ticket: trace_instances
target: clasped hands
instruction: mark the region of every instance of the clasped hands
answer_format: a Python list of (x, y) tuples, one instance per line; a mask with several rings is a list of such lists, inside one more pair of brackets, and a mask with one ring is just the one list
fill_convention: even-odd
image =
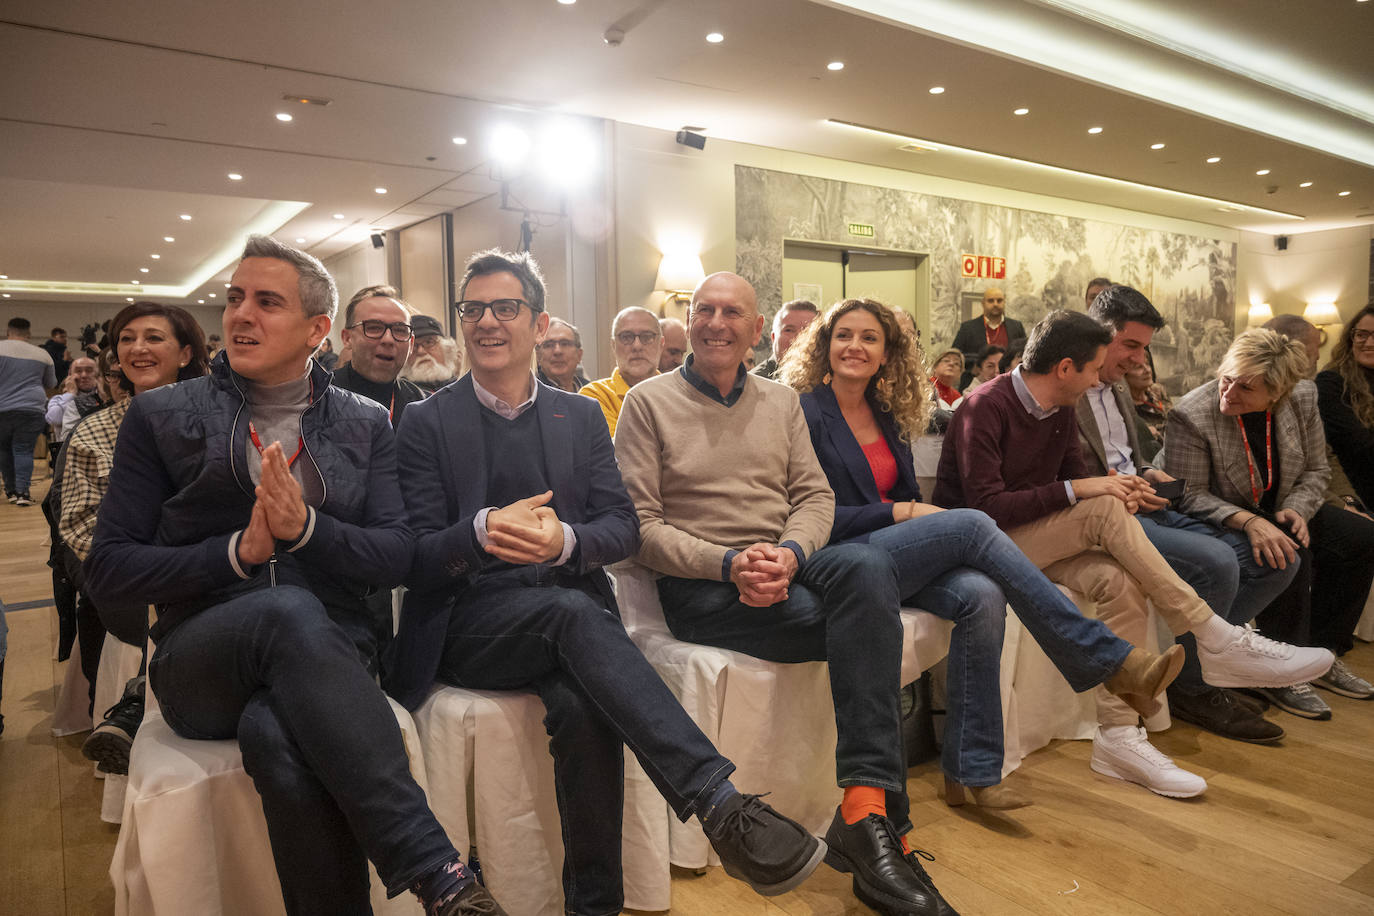
[(1103, 495), (1111, 496), (1121, 500), (1131, 514), (1154, 512), (1167, 507), (1170, 501), (1159, 496), (1151, 484), (1168, 482), (1176, 479), (1157, 469), (1149, 469), (1142, 475), (1124, 475), (1109, 469), (1107, 476), (1077, 479), (1072, 482), (1075, 497), (1080, 499)]
[(552, 562), (562, 554), (564, 546), (564, 533), (562, 524), (554, 510), (547, 505), (553, 496), (552, 489), (543, 493), (522, 499), (502, 508), (493, 509), (486, 515), (487, 553), (503, 561), (519, 565), (533, 565)]
[(255, 490), (255, 499), (249, 523), (240, 537), (237, 548), (240, 565), (255, 565), (265, 562), (273, 555), (277, 540), (295, 542), (303, 534), (309, 515), (303, 499), (300, 485), (291, 474), (290, 467), (279, 442), (274, 442), (262, 451), (262, 461), (260, 481)]
[(730, 581), (738, 587), (741, 603), (754, 607), (767, 607), (787, 599), (789, 583), (799, 567), (796, 555), (791, 549), (763, 542), (758, 542), (737, 553), (731, 562)]

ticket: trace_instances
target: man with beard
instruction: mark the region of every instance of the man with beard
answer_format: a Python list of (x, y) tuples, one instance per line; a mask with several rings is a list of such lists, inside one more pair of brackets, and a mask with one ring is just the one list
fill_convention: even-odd
[(354, 294), (345, 311), (345, 325), (340, 335), (344, 345), (351, 353), (349, 361), (333, 373), (332, 385), (369, 398), (387, 408), (393, 428), (398, 427), (406, 405), (425, 398), (425, 393), (412, 382), (399, 377), (410, 354), (412, 343), (411, 309), (399, 299), (397, 290), (389, 285), (366, 286)]
[(427, 315), (415, 315), (411, 321), (414, 343), (410, 358), (401, 373), (401, 377), (415, 383), (427, 396), (455, 380), (462, 372), (462, 360), (458, 346), (453, 339), (444, 336), (439, 321)]

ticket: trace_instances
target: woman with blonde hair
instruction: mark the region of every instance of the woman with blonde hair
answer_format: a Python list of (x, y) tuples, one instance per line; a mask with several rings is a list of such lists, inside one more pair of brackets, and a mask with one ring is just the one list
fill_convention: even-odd
[[(1374, 509), (1374, 302), (1362, 309), (1347, 323), (1334, 347), (1331, 360), (1323, 371), (1317, 375), (1318, 405), (1328, 445), (1347, 476), (1359, 504), (1356, 508), (1368, 514)], [(1349, 495), (1345, 502), (1353, 504)]]
[(1003, 740), (999, 675), (1006, 600), (1077, 691), (1103, 684), (1147, 716), (1157, 707), (1152, 698), (1176, 675), (1183, 661), (1180, 646), (1159, 657), (1131, 647), (1096, 620), (1085, 618), (981, 511), (963, 509), (947, 511), (921, 503), (909, 442), (924, 431), (929, 409), (927, 371), (914, 339), (887, 306), (870, 299), (850, 299), (837, 304), (810, 325), (786, 352), (778, 379), (798, 390), (814, 448), (837, 499), (830, 543), (861, 540), (890, 552), (903, 601), (955, 622), (949, 653), (948, 712), (942, 761), (948, 805), (962, 805), (967, 795), (980, 807), (1009, 808), (1028, 804), (1030, 799), (1001, 783)]
[[(1163, 463), (1169, 474), (1188, 481), (1177, 510), (1247, 536), (1256, 562), (1281, 569), (1300, 564), (1291, 586), (1265, 609), (1256, 608), (1258, 624), (1273, 640), (1328, 648), (1338, 656), (1331, 669), (1314, 683), (1340, 695), (1361, 699), (1374, 698), (1374, 687), (1351, 671), (1339, 658), (1353, 646), (1353, 631), (1374, 578), (1374, 522), (1323, 503), (1330, 473), (1316, 387), (1304, 378), (1309, 361), (1303, 344), (1271, 330), (1253, 328), (1237, 337), (1224, 356), (1214, 381), (1203, 384), (1178, 401), (1168, 416)], [(1263, 689), (1263, 693), (1281, 709), (1307, 718), (1330, 719), (1331, 709), (1306, 683), (1292, 687)]]

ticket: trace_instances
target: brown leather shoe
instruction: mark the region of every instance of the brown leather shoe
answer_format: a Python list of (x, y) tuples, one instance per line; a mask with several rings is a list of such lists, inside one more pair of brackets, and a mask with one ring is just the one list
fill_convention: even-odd
[(1132, 649), (1117, 672), (1102, 684), (1107, 690), (1128, 704), (1143, 717), (1147, 718), (1159, 711), (1160, 705), (1156, 698), (1173, 681), (1180, 671), (1184, 660), (1184, 648), (1176, 643), (1160, 656), (1138, 648)]
[(1030, 798), (1004, 783), (1000, 783), (985, 787), (973, 787), (965, 786), (945, 776), (945, 801), (951, 807), (959, 807), (971, 801), (976, 806), (989, 809), (1012, 809), (1032, 805)]

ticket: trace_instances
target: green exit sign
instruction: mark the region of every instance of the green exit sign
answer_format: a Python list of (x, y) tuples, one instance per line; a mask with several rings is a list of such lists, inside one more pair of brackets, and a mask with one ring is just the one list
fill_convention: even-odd
[(847, 224), (848, 233), (852, 236), (866, 238), (873, 238), (875, 235), (875, 230), (872, 224), (851, 222)]

